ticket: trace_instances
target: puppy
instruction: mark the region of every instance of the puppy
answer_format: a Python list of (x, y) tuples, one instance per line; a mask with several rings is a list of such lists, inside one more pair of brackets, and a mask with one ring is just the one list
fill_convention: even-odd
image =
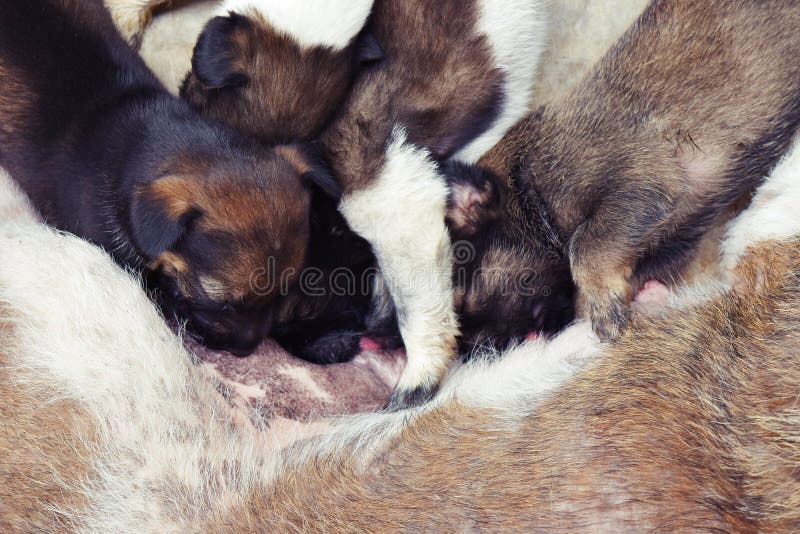
[[(372, 63), (361, 72), (341, 108), (319, 138), (326, 159), (345, 193), (339, 208), (351, 229), (369, 243), (389, 292), (397, 307), (401, 333), (410, 359), (395, 396), (395, 406), (426, 398), (435, 388), (456, 352), (457, 323), (453, 309), (452, 274), (449, 236), (444, 223), (447, 188), (436, 163), (454, 157), (473, 162), (527, 112), (538, 58), (545, 36), (545, 14), (540, 3), (520, 0), (486, 1), (481, 0), (428, 2), (417, 0), (405, 2), (379, 1), (374, 6), (368, 29), (383, 49), (386, 60)], [(272, 78), (240, 67), (233, 72), (246, 72), (247, 84), (222, 89), (226, 98), (199, 98), (190, 90), (209, 62), (196, 54), (192, 73), (182, 94), (210, 116), (225, 117), (233, 126), (258, 136), (275, 135), (270, 105), (275, 89)], [(233, 65), (250, 65), (247, 52), (235, 42), (229, 42), (225, 54)], [(264, 134), (253, 130), (260, 117), (267, 117), (267, 125), (258, 126)], [(380, 302), (388, 301), (380, 294), (376, 295)], [(375, 322), (386, 322), (386, 314)]]
[[(344, 99), (359, 67), (382, 58), (382, 50), (368, 32), (362, 32), (372, 9), (373, 0), (307, 0), (298, 3), (285, 0), (226, 0), (220, 4), (217, 15), (208, 22), (199, 37), (193, 55), (192, 70), (181, 87), (182, 96), (209, 116), (235, 125), (243, 132), (268, 143), (315, 139)], [(138, 42), (154, 8), (166, 4), (169, 0), (104, 0), (119, 30), (133, 42)]]
[[(181, 96), (207, 116), (228, 122), (242, 132), (267, 144), (313, 140), (341, 105), (357, 73), (383, 59), (382, 49), (364, 26), (373, 2), (319, 2), (299, 5), (274, 1), (230, 2), (220, 5), (219, 15), (208, 22), (198, 40), (192, 58), (192, 68), (181, 88)], [(353, 233), (336, 209), (336, 202), (323, 192), (312, 194), (310, 245), (300, 282), (282, 302), (275, 315), (273, 337), (295, 355), (317, 363), (346, 361), (359, 350), (359, 339), (366, 330), (370, 304), (370, 290), (360, 290), (374, 269), (374, 259), (368, 243)], [(393, 337), (392, 317), (381, 322), (388, 337)], [(338, 288), (345, 274), (348, 288)]]
[(537, 2), (507, 0), (496, 2), (385, 2), (376, 4), (372, 32), (384, 48), (387, 60), (360, 76), (342, 112), (321, 137), (324, 153), (344, 192), (339, 208), (354, 231), (370, 242), (397, 310), (399, 326), (409, 359), (389, 406), (400, 407), (419, 402), (432, 395), (457, 352), (458, 325), (453, 307), (451, 239), (444, 222), (448, 191), (436, 162), (458, 157), (467, 160), (477, 157), (484, 144), (489, 147), (528, 109), (531, 86), (545, 33), (543, 7)]
[[(305, 260), (309, 230), (310, 189), (313, 183), (328, 184), (315, 163), (299, 146), (287, 145), (268, 150), (224, 127), (200, 117), (186, 104), (168, 93), (117, 33), (100, 0), (37, 0), (0, 6), (0, 80), (0, 163), (10, 171), (48, 223), (105, 247), (121, 264), (144, 272), (166, 310), (175, 313), (208, 345), (242, 355), (253, 351), (268, 330), (275, 301), (294, 281)], [(36, 20), (27, 32), (11, 31)], [(279, 278), (282, 283), (266, 283), (265, 277)]]
[[(480, 169), (454, 169), (453, 187), (457, 193), (448, 218), (453, 233), (472, 242), (478, 250), (462, 288), (460, 309), (464, 324), (473, 327), (465, 336), (477, 340), (512, 335), (495, 317), (514, 324), (516, 329), (558, 327), (570, 318), (564, 307), (577, 285), (579, 310), (591, 320), (595, 331), (603, 340), (615, 337), (628, 321), (630, 298), (648, 278), (669, 282), (691, 256), (694, 246), (723, 211), (758, 184), (783, 153), (800, 123), (800, 41), (796, 37), (800, 5), (786, 1), (760, 3), (715, 1), (656, 0), (586, 79), (563, 100), (539, 109), (520, 122), (480, 162)], [(499, 281), (518, 281), (525, 291), (504, 292)]]

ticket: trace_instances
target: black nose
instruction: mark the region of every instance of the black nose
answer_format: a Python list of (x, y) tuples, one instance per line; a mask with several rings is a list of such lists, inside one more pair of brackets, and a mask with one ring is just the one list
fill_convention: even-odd
[(265, 330), (263, 325), (251, 324), (242, 324), (236, 326), (231, 329), (231, 343), (228, 349), (230, 353), (238, 357), (243, 357), (251, 355), (260, 344), (265, 336)]

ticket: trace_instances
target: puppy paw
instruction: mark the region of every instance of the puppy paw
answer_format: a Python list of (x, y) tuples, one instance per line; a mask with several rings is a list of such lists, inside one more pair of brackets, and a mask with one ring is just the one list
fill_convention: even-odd
[(398, 410), (418, 406), (430, 400), (438, 390), (446, 372), (450, 365), (456, 361), (457, 347), (455, 338), (443, 338), (441, 344), (436, 347), (421, 345), (414, 347), (413, 343), (406, 343), (407, 355), (406, 363), (397, 385), (386, 408), (390, 410)]
[(622, 333), (627, 325), (631, 311), (625, 298), (614, 294), (609, 294), (604, 298), (600, 298), (589, 296), (585, 296), (585, 306), (594, 331), (598, 338), (604, 341), (616, 340)]

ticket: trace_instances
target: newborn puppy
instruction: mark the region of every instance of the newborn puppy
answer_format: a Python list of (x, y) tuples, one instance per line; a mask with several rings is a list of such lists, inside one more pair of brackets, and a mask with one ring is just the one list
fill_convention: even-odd
[[(691, 257), (694, 246), (725, 209), (757, 185), (785, 151), (800, 122), (800, 41), (797, 37), (800, 4), (791, 1), (755, 2), (656, 0), (578, 87), (562, 101), (539, 109), (518, 124), (480, 163), (481, 169), (454, 169), (450, 224), (454, 233), (473, 242), (478, 251), (469, 269), (478, 280), (462, 287), (461, 311), (464, 324), (473, 326), (466, 336), (478, 339), (506, 333), (495, 317), (512, 322), (557, 326), (568, 319), (563, 304), (577, 285), (579, 309), (592, 320), (594, 330), (602, 339), (614, 338), (627, 323), (631, 298), (646, 280), (654, 278), (667, 283)], [(481, 273), (488, 271), (496, 278), (519, 281), (526, 292), (503, 293)]]
[(373, 0), (305, 0), (301, 2), (286, 0), (228, 0), (221, 5), (218, 16), (209, 21), (199, 38), (193, 54), (192, 68), (181, 89), (182, 96), (207, 115), (234, 125), (241, 131), (268, 143), (315, 139), (342, 103), (360, 67), (383, 58), (383, 51), (368, 32), (362, 32), (372, 9)]
[(386, 60), (367, 70), (357, 80), (343, 108), (321, 137), (323, 152), (344, 192), (339, 208), (352, 229), (369, 242), (396, 308), (398, 323), (409, 359), (389, 406), (400, 407), (424, 401), (434, 391), (457, 353), (458, 326), (453, 307), (451, 240), (444, 222), (448, 192), (437, 163), (454, 157), (468, 161), (476, 160), (485, 149), (492, 146), (528, 109), (537, 62), (545, 35), (543, 5), (526, 0), (437, 1), (376, 2), (371, 24), (372, 32), (385, 51)]
[[(381, 48), (368, 32), (361, 33), (372, 10), (373, 0), (226, 0), (219, 5), (218, 14), (207, 23), (198, 39), (192, 58), (192, 70), (182, 84), (181, 95), (208, 116), (235, 125), (240, 131), (270, 144), (314, 139), (319, 134), (345, 97), (359, 67), (384, 57)], [(105, 0), (118, 29), (134, 43), (138, 43), (153, 10), (169, 0)]]
[[(181, 95), (206, 116), (220, 119), (262, 142), (271, 144), (289, 141), (311, 141), (322, 131), (341, 104), (358, 72), (382, 59), (383, 51), (364, 26), (370, 13), (372, 1), (335, 1), (296, 3), (284, 1), (261, 0), (247, 2), (229, 1), (222, 4), (218, 16), (209, 21), (199, 38), (192, 59), (192, 69), (181, 87)], [(374, 269), (374, 259), (368, 243), (353, 233), (336, 208), (336, 202), (323, 192), (313, 194), (309, 252), (300, 282), (282, 302), (275, 316), (273, 337), (291, 353), (315, 363), (330, 363), (348, 360), (359, 351), (359, 338), (367, 328), (371, 290), (362, 283)], [(392, 320), (383, 321), (390, 332)]]
[(309, 228), (310, 189), (313, 182), (325, 183), (313, 160), (296, 146), (286, 145), (270, 150), (259, 146), (231, 130), (198, 116), (187, 104), (168, 94), (137, 56), (119, 36), (101, 0), (36, 0), (28, 2), (6, 2), (0, 5), (0, 143), (0, 163), (14, 176), (48, 223), (105, 247), (121, 264), (144, 271), (167, 312), (175, 312), (208, 345), (242, 355), (252, 352), (269, 329), (274, 301), (283, 290), (280, 284), (262, 284), (263, 276), (278, 276), (285, 287), (292, 284), (305, 260)]

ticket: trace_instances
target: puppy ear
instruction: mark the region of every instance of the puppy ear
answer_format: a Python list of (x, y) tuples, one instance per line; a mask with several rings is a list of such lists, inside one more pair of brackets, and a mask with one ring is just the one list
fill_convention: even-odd
[(447, 178), (450, 190), (446, 220), (449, 228), (454, 235), (461, 237), (468, 237), (474, 235), (487, 223), (497, 218), (500, 205), (498, 189), (493, 175), (477, 166), (451, 161), (444, 164), (443, 169)]
[(132, 240), (139, 251), (149, 258), (153, 258), (174, 247), (185, 233), (188, 223), (201, 214), (192, 202), (192, 190), (187, 180), (179, 177), (165, 177), (136, 189), (134, 193), (130, 209), (130, 224)]
[(342, 193), (340, 186), (324, 163), (316, 148), (311, 145), (282, 145), (275, 148), (276, 153), (289, 162), (301, 178), (306, 186), (317, 188), (326, 195), (338, 201), (341, 197)]
[(229, 87), (237, 87), (245, 85), (249, 80), (248, 76), (235, 65), (235, 48), (234, 37), (237, 31), (241, 31), (249, 24), (246, 18), (232, 13), (229, 17), (218, 16), (210, 20), (199, 37), (194, 49), (192, 60), (192, 69), (198, 80), (209, 89), (219, 89)]
[(356, 45), (356, 60), (359, 65), (367, 65), (379, 62), (385, 59), (385, 52), (372, 32), (367, 29), (362, 32), (359, 36)]

